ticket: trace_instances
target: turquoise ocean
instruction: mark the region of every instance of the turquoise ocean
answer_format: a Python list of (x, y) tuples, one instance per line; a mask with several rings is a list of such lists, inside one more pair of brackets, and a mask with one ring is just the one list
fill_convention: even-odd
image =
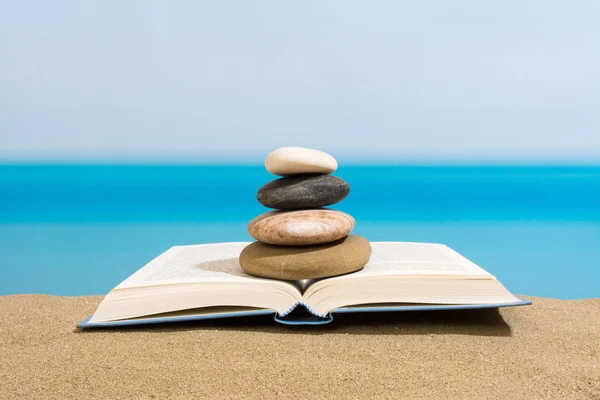
[[(252, 240), (246, 232), (247, 221), (268, 210), (256, 202), (255, 195), (260, 186), (274, 178), (261, 166), (187, 165), (24, 165), (0, 165), (0, 294), (39, 293), (58, 295), (104, 294), (148, 261), (173, 245)], [(434, 242), (447, 244), (495, 275), (509, 290), (521, 294), (569, 299), (600, 297), (600, 166), (354, 166), (341, 166), (335, 174), (349, 182), (352, 191), (346, 200), (331, 207), (352, 214), (358, 222), (354, 232), (371, 240)]]

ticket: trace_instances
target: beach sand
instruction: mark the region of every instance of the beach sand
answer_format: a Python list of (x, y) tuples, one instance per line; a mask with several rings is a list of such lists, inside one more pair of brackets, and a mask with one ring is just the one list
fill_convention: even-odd
[(335, 324), (319, 327), (289, 328), (265, 319), (222, 322), (189, 323), (172, 326), (95, 331), (78, 331), (74, 325), (94, 311), (102, 297), (59, 297), (36, 295), (0, 296), (0, 399), (156, 399), (245, 398), (276, 399), (334, 398), (489, 399), (600, 399), (600, 299), (573, 301), (533, 298), (534, 305), (497, 310), (390, 314), (355, 317), (336, 317)]

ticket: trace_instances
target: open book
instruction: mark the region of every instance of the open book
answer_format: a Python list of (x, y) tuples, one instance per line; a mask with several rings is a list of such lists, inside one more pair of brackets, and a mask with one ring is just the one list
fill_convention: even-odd
[[(240, 251), (250, 243), (244, 242), (224, 243), (173, 247), (147, 264), (112, 290), (102, 301), (93, 315), (77, 326), (82, 328), (267, 314), (274, 314), (276, 321), (291, 324), (315, 324), (330, 322), (335, 312), (391, 311), (454, 308), (481, 308), (531, 304), (512, 295), (495, 277), (446, 246), (437, 244), (393, 242), (373, 242), (371, 259), (362, 270), (350, 274), (308, 282), (292, 282), (254, 277), (244, 273), (238, 262)], [(311, 318), (295, 319), (293, 311), (302, 307), (309, 311)]]

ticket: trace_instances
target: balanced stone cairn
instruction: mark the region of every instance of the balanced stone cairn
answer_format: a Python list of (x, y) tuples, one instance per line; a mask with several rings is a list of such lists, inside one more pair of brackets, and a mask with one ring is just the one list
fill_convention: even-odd
[(270, 173), (283, 177), (270, 182), (261, 187), (257, 194), (257, 200), (266, 207), (277, 209), (255, 217), (248, 225), (248, 233), (257, 241), (244, 248), (240, 255), (239, 262), (244, 271), (251, 275), (284, 280), (299, 280), (324, 278), (354, 272), (363, 268), (370, 258), (371, 246), (365, 238), (355, 235), (349, 235), (355, 224), (354, 217), (342, 212), (323, 208), (341, 201), (351, 192), (347, 181), (331, 175), (337, 168), (337, 162), (331, 155), (317, 150), (294, 147), (286, 147), (275, 150), (266, 157), (265, 166)]

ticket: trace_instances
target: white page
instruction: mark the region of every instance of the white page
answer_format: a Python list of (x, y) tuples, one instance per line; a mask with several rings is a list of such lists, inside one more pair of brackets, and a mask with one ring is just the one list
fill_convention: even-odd
[(240, 252), (250, 242), (232, 242), (224, 243), (183, 246), (173, 247), (150, 262), (116, 287), (118, 289), (169, 284), (201, 282), (274, 282), (271, 280), (259, 278), (248, 275), (242, 269), (238, 261)]
[(371, 257), (364, 269), (355, 273), (331, 279), (359, 278), (371, 276), (390, 275), (432, 275), (455, 276), (492, 277), (489, 273), (445, 245), (426, 243), (394, 242), (371, 242), (372, 252)]
[[(273, 280), (254, 277), (245, 273), (238, 262), (240, 252), (249, 242), (222, 243), (173, 247), (153, 260), (116, 287), (118, 289), (169, 284), (199, 282), (255, 282), (260, 281), (273, 283)], [(351, 277), (364, 277), (382, 275), (466, 275), (492, 277), (491, 275), (462, 256), (444, 245), (423, 243), (393, 242), (371, 242), (372, 254), (369, 262), (364, 269), (355, 273), (329, 279), (343, 279)]]

